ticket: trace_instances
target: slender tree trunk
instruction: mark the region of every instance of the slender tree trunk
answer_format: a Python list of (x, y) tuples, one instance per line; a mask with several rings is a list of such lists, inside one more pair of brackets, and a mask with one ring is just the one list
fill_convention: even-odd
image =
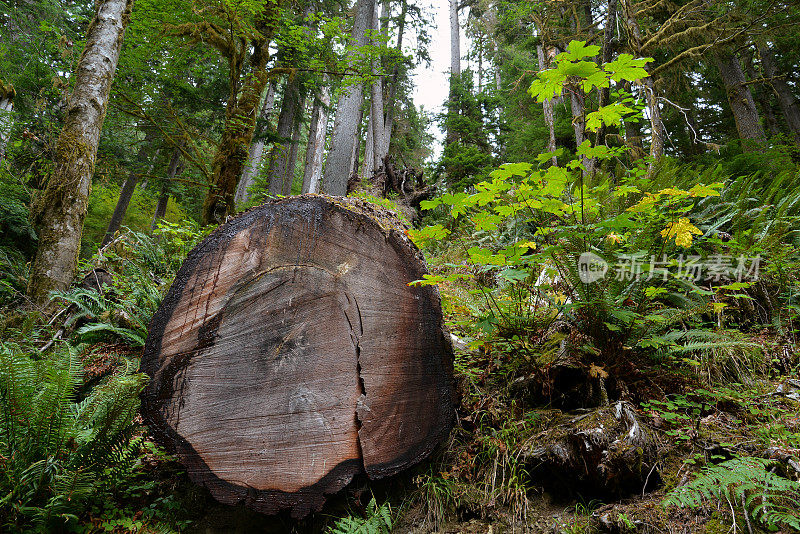
[(310, 126), (302, 193), (319, 193), (320, 185), (322, 175), (323, 159), (327, 129), (328, 109), (330, 105), (330, 95), (327, 77), (324, 76), (318, 95), (315, 99)]
[[(601, 56), (601, 60), (604, 65), (612, 60), (612, 43), (616, 26), (617, 12), (617, 4), (618, 0), (608, 0), (605, 24), (603, 35), (603, 40)], [(599, 89), (598, 98), (598, 106), (601, 107), (610, 104), (610, 88), (607, 87)], [(596, 145), (606, 145), (606, 140), (607, 126), (603, 123), (597, 131)]]
[[(659, 160), (664, 154), (666, 138), (666, 130), (662, 121), (653, 79), (648, 76), (642, 80), (642, 84), (648, 111), (648, 116), (651, 126), (651, 139), (650, 156), (655, 161)], [(624, 19), (635, 55), (641, 57), (642, 53), (641, 31), (629, 0), (621, 0), (621, 6)]]
[(766, 142), (766, 136), (759, 117), (752, 94), (746, 83), (745, 77), (738, 59), (731, 50), (717, 50), (714, 55), (715, 61), (720, 73), (728, 98), (729, 104), (733, 113), (738, 133), (743, 145), (743, 150), (751, 151), (756, 148), (754, 144), (761, 144)]
[(360, 153), (361, 141), (364, 116), (365, 112), (363, 108), (359, 111), (355, 140), (352, 146), (352, 151), (350, 157), (350, 161), (348, 169), (348, 184), (352, 175), (355, 175), (358, 167), (358, 160)]
[[(458, 113), (455, 106), (456, 92), (456, 84), (460, 82), (461, 70), (460, 31), (460, 27), (458, 13), (458, 0), (449, 0), (450, 26), (451, 59), (450, 80), (450, 103), (448, 113), (455, 116)], [(448, 145), (457, 142), (458, 138), (458, 133), (449, 124), (446, 134), (446, 141)], [(448, 122), (452, 123), (452, 120)]]
[[(543, 103), (543, 109), (544, 119), (548, 129), (549, 135), (547, 149), (548, 152), (554, 152), (556, 149), (555, 122), (554, 117), (554, 107), (552, 99), (546, 99)], [(540, 71), (548, 68), (548, 64), (542, 44), (537, 44), (537, 54)], [(557, 165), (557, 159), (554, 155), (551, 160), (553, 165)]]
[(0, 163), (4, 159), (7, 144), (13, 122), (12, 118), (13, 104), (15, 93), (14, 87), (10, 85), (6, 86), (0, 79)]
[(158, 222), (162, 220), (165, 216), (169, 200), (168, 183), (165, 181), (162, 185), (159, 196), (151, 223), (151, 232), (157, 228)]
[[(372, 58), (372, 73), (375, 78), (371, 86), (371, 116), (370, 121), (373, 140), (373, 159), (371, 163), (365, 157), (365, 165), (371, 165), (373, 171), (368, 174), (371, 175), (382, 167), (383, 139), (385, 128), (385, 124), (383, 90), (383, 86), (380, 69), (381, 62), (381, 58)], [(378, 7), (378, 1), (374, 3), (372, 28), (375, 33), (380, 29), (380, 17)], [(384, 10), (388, 5), (388, 0), (382, 0)], [(374, 39), (372, 45), (376, 47), (380, 44)]]
[[(347, 192), (347, 186), (352, 170), (352, 157), (354, 146), (358, 146), (358, 141), (356, 135), (359, 128), (359, 117), (363, 101), (363, 84), (358, 84), (347, 88), (338, 101), (331, 144), (325, 167), (322, 188), (325, 193), (338, 196), (345, 196)], [(375, 0), (358, 0), (356, 6), (356, 14), (351, 36), (352, 40), (356, 46), (362, 47), (367, 44), (367, 30), (370, 26), (373, 14)]]
[[(396, 64), (394, 67), (385, 104), (386, 112), (382, 151), (379, 159), (383, 162), (390, 148), (394, 122), (397, 90), (400, 82), (400, 65)], [(402, 55), (402, 47), (404, 36), (408, 6), (407, 0), (401, 0), (401, 11), (398, 20), (398, 32), (396, 49)]]
[(66, 289), (73, 280), (78, 258), (97, 151), (111, 86), (118, 60), (126, 27), (129, 22), (134, 0), (106, 0), (97, 4), (96, 14), (87, 32), (86, 45), (77, 66), (73, 91), (69, 99), (63, 127), (56, 144), (52, 172), (45, 189), (32, 205), (31, 214), (39, 235), (38, 249), (31, 268), (28, 296), (37, 304), (47, 304), (50, 291)]
[[(235, 202), (240, 203), (249, 201), (250, 197), (250, 193), (249, 189), (253, 184), (259, 172), (263, 158), (265, 143), (263, 139), (256, 139), (251, 143), (248, 155), (247, 163), (237, 187), (235, 197)], [(277, 88), (277, 82), (273, 79), (268, 86), (261, 109), (259, 120), (265, 124), (267, 124), (274, 108), (275, 93)]]
[(173, 151), (173, 154), (168, 165), (167, 175), (167, 179), (163, 181), (160, 193), (151, 223), (151, 230), (155, 230), (159, 221), (163, 219), (166, 213), (169, 197), (170, 186), (179, 173), (181, 157), (181, 150), (177, 148)]
[(301, 93), (301, 79), (296, 75), (288, 81), (284, 91), (276, 132), (281, 141), (273, 146), (270, 156), (270, 165), (268, 173), (268, 180), (269, 194), (274, 195), (286, 194), (285, 190), (291, 186), (291, 180), (287, 172), (291, 149), (291, 142), (302, 102)]
[(290, 195), (295, 175), (296, 162), (298, 157), (300, 141), (300, 134), (302, 121), (305, 111), (305, 98), (301, 96), (301, 102), (299, 106), (293, 129), (288, 160), (286, 161), (285, 177), (283, 181), (282, 195), (286, 196)]
[[(642, 140), (641, 122), (635, 122), (624, 120), (625, 138), (626, 145), (630, 150), (629, 154), (633, 161), (645, 156), (645, 152)], [(632, 93), (632, 83), (626, 80), (623, 85), (624, 91), (628, 93)]]
[(576, 142), (576, 146), (580, 146), (586, 138), (585, 133), (585, 121), (584, 117), (585, 105), (585, 95), (580, 87), (574, 87), (569, 91), (571, 112), (573, 118), (572, 123)]
[(458, 0), (449, 0), (450, 28), (451, 60), (451, 67), (450, 71), (451, 77), (459, 77), (461, 73), (460, 30), (458, 11)]
[(375, 157), (374, 129), (373, 126), (373, 112), (371, 104), (370, 105), (369, 117), (366, 134), (363, 163), (360, 167), (359, 178), (365, 180), (372, 175), (371, 171), (374, 165)]
[[(137, 166), (145, 160), (150, 141), (153, 135), (152, 130), (147, 130), (143, 141), (136, 155), (130, 171), (121, 189), (119, 198), (114, 211), (108, 225), (105, 235), (100, 246), (105, 246), (112, 240), (114, 235), (119, 229), (135, 190), (139, 177)], [(154, 160), (150, 165), (151, 171), (154, 165)]]
[(765, 76), (769, 78), (769, 83), (777, 95), (779, 104), (784, 117), (797, 143), (800, 144), (800, 106), (784, 76), (778, 76), (776, 64), (772, 50), (766, 45), (759, 46), (759, 51)]

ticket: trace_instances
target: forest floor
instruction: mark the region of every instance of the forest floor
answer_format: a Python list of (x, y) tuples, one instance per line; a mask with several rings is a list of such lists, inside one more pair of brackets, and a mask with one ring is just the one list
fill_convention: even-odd
[[(330, 532), (337, 518), (348, 516), (369, 518), (368, 499), (390, 504), (396, 533), (481, 533), (532, 532), (552, 533), (629, 532), (662, 533), (795, 532), (787, 528), (766, 528), (754, 514), (745, 514), (736, 487), (742, 480), (712, 482), (730, 493), (728, 497), (699, 499), (697, 508), (665, 506), (665, 497), (679, 487), (686, 487), (707, 469), (753, 456), (772, 460), (767, 470), (796, 480), (800, 472), (796, 459), (800, 450), (800, 377), (795, 370), (787, 373), (778, 368), (770, 375), (710, 390), (701, 387), (701, 377), (664, 370), (663, 364), (641, 372), (656, 390), (671, 385), (675, 390), (647, 402), (611, 401), (607, 406), (581, 407), (525, 406), (536, 401), (530, 384), (498, 390), (491, 372), (456, 374), (462, 399), (458, 423), (447, 446), (412, 471), (378, 484), (357, 478), (342, 494), (332, 497), (322, 512), (298, 522), (285, 515), (267, 517), (240, 507), (221, 506), (203, 489), (192, 484), (178, 462), (147, 441), (138, 476), (119, 497), (118, 526), (156, 504), (163, 510), (166, 500), (175, 511), (173, 519), (185, 532), (210, 533), (235, 532)], [(87, 366), (90, 375), (106, 373), (122, 346), (110, 346), (108, 351), (96, 350)], [(104, 530), (114, 527), (106, 510), (92, 523)], [(470, 357), (474, 366), (490, 356), (472, 352), (457, 354), (457, 361)], [(764, 339), (775, 349), (788, 354), (789, 347)], [(586, 391), (578, 388), (571, 391), (586, 401)], [(556, 401), (568, 405), (568, 398)], [(520, 376), (511, 383), (521, 384)]]

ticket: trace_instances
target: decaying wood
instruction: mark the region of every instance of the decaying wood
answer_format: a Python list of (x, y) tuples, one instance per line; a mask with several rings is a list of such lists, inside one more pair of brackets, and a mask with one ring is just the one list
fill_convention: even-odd
[(361, 472), (373, 480), (393, 475), (425, 458), (449, 433), (453, 413), (452, 350), (443, 322), (437, 290), (407, 286), (426, 272), (423, 258), (390, 213), (355, 200), (308, 195), (268, 203), (249, 211), (219, 228), (191, 252), (150, 326), (141, 369), (153, 378), (143, 394), (142, 413), (159, 441), (179, 456), (194, 481), (205, 486), (224, 504), (242, 503), (267, 514), (289, 507), (296, 518), (321, 508), (326, 495), (340, 490)]
[(378, 198), (392, 198), (412, 225), (418, 220), (421, 214), (420, 203), (433, 197), (435, 193), (435, 187), (424, 182), (424, 173), (415, 169), (406, 167), (402, 168), (396, 167), (392, 157), (387, 155), (383, 160), (383, 166), (367, 180), (360, 180), (357, 175), (353, 175), (348, 183), (348, 194), (361, 188), (367, 193)]

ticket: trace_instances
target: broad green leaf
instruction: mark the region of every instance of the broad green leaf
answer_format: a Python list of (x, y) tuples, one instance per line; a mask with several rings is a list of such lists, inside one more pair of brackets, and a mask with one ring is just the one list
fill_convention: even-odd
[(499, 274), (499, 276), (511, 282), (525, 280), (529, 278), (530, 274), (529, 270), (521, 269), (508, 268), (503, 270)]
[(443, 203), (440, 198), (436, 198), (431, 200), (424, 200), (420, 202), (420, 209), (425, 210), (430, 210), (435, 208)]
[(707, 186), (702, 184), (698, 184), (692, 187), (689, 192), (692, 197), (701, 197), (716, 196), (720, 196), (719, 188), (720, 190), (724, 184), (720, 183), (712, 183)]
[(591, 131), (596, 131), (603, 125), (610, 126), (619, 124), (619, 123), (625, 115), (636, 113), (636, 111), (616, 101), (615, 103), (601, 107), (596, 111), (592, 112), (587, 115), (586, 127)]
[(577, 62), (562, 62), (557, 65), (557, 70), (568, 76), (574, 76), (582, 78), (588, 78), (597, 73), (600, 72), (596, 63), (587, 61), (581, 61)]
[(491, 172), (490, 176), (493, 178), (502, 180), (507, 179), (513, 176), (527, 176), (533, 167), (532, 164), (522, 162), (520, 163), (509, 163), (503, 164), (497, 169)]
[(605, 71), (610, 74), (613, 81), (618, 82), (623, 80), (632, 81), (647, 77), (648, 74), (644, 67), (648, 62), (652, 62), (654, 58), (643, 58), (635, 59), (632, 55), (623, 53), (615, 60), (604, 65)]
[(502, 216), (483, 211), (474, 217), (473, 220), (476, 230), (493, 231), (497, 229), (498, 224), (502, 221)]
[(563, 148), (559, 148), (554, 151), (542, 153), (536, 156), (536, 161), (541, 164), (542, 163), (546, 163), (550, 161), (554, 157), (560, 157), (563, 153)]
[(548, 99), (552, 99), (561, 94), (568, 75), (557, 69), (549, 69), (539, 73), (537, 78), (532, 83), (528, 91), (531, 96), (539, 103), (543, 102)]
[(599, 54), (601, 47), (594, 45), (589, 45), (587, 46), (585, 41), (572, 40), (567, 46), (567, 50), (561, 54), (555, 59), (559, 60), (566, 59), (566, 60), (577, 61), (587, 57), (595, 57)]
[(751, 287), (752, 283), (746, 282), (735, 282), (724, 286), (720, 286), (718, 289), (722, 290), (735, 291), (739, 291)]
[(606, 159), (613, 158), (614, 152), (605, 145), (600, 145), (592, 147), (589, 140), (585, 140), (576, 150), (577, 155), (589, 158)]
[(610, 86), (609, 79), (606, 73), (597, 67), (597, 70), (585, 78), (582, 82), (582, 89), (587, 93), (591, 91), (594, 87), (601, 88), (606, 88)]

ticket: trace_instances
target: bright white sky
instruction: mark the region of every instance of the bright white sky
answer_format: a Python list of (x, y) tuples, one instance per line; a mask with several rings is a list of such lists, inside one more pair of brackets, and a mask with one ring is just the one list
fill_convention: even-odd
[[(428, 14), (431, 25), (429, 31), (431, 38), (429, 49), (431, 60), (430, 68), (423, 66), (416, 68), (412, 74), (415, 87), (413, 95), (414, 100), (417, 105), (423, 105), (426, 111), (430, 113), (437, 113), (444, 111), (442, 107), (448, 96), (449, 90), (450, 51), (449, 6), (448, 0), (435, 0), (434, 4), (428, 3), (423, 5), (424, 12)], [(438, 159), (441, 153), (444, 135), (437, 126), (433, 124), (431, 131), (437, 141), (434, 151), (433, 159)], [(471, 44), (461, 31), (461, 52), (463, 57)], [(466, 14), (463, 10), (459, 15), (462, 23)], [(462, 60), (462, 69), (467, 67), (466, 62)]]

